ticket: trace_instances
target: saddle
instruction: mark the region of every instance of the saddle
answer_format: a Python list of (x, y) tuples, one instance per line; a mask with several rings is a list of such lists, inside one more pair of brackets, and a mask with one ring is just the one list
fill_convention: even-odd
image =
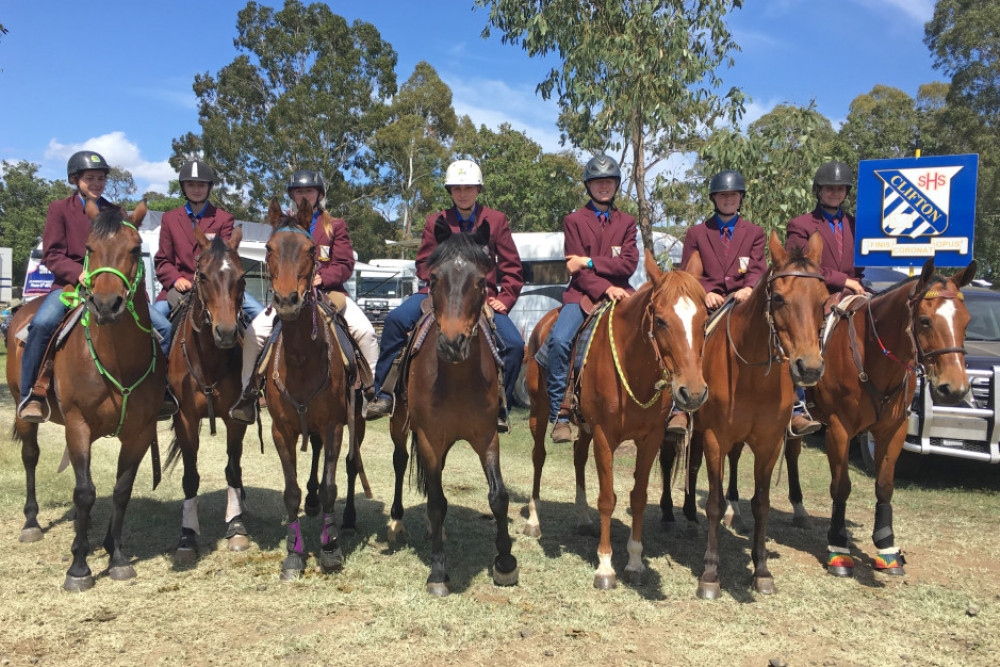
[[(35, 396), (46, 400), (51, 385), (55, 354), (57, 350), (63, 347), (68, 337), (85, 312), (85, 306), (82, 304), (67, 311), (47, 346), (42, 358), (37, 378), (31, 392)], [(29, 321), (14, 335), (20, 340), (26, 341)]]

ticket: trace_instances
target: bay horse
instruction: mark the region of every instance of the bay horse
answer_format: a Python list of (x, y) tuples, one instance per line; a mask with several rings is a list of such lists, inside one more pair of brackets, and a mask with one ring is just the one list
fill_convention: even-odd
[[(97, 496), (90, 470), (92, 442), (101, 437), (118, 437), (120, 445), (109, 526), (103, 545), (110, 556), (108, 574), (113, 581), (133, 578), (137, 574), (122, 549), (123, 523), (138, 467), (150, 446), (154, 447), (154, 483), (159, 481), (155, 447), (157, 414), (166, 389), (166, 360), (152, 330), (144, 281), (139, 228), (147, 210), (144, 202), (129, 216), (116, 206), (99, 210), (96, 202), (88, 201), (84, 209), (93, 222), (86, 243), (83, 278), (77, 291), (63, 295), (72, 305), (82, 301), (85, 313), (54, 352), (51, 383), (47, 396), (52, 422), (65, 425), (66, 449), (75, 474), (73, 559), (63, 585), (67, 591), (83, 591), (94, 587), (94, 579), (87, 563), (90, 515)], [(14, 438), (20, 441), (27, 482), (26, 519), (20, 538), (23, 543), (42, 539), (35, 489), (35, 471), (39, 456), (36, 424), (14, 419)], [(14, 397), (18, 395), (22, 348), (16, 336), (37, 310), (39, 300), (17, 311), (8, 334), (7, 379)]]
[[(324, 455), (318, 498), (323, 514), (319, 563), (324, 572), (339, 571), (343, 566), (343, 555), (338, 542), (338, 528), (334, 512), (337, 494), (336, 467), (343, 441), (344, 426), (348, 423), (348, 380), (339, 343), (328, 325), (319, 304), (314, 282), (317, 268), (317, 250), (309, 231), (313, 213), (307, 205), (300, 205), (295, 217), (284, 215), (276, 198), (269, 208), (269, 221), (274, 229), (266, 245), (266, 263), (271, 282), (272, 305), (280, 321), (281, 330), (273, 344), (265, 369), (265, 396), (272, 422), (272, 436), (282, 467), (285, 485), (283, 495), (287, 517), (287, 556), (282, 564), (281, 580), (295, 580), (305, 569), (306, 553), (299, 523), (301, 492), (297, 479), (296, 446), (301, 438), (304, 451), (310, 438), (314, 444), (314, 476), (320, 449)], [(344, 523), (353, 522), (355, 511), (353, 493), (347, 493)], [(351, 451), (348, 457), (357, 457), (358, 451)], [(349, 482), (349, 489), (353, 488), (353, 477)]]
[[(573, 449), (576, 473), (578, 530), (591, 532), (585, 489), (585, 468), (592, 440), (599, 484), (600, 540), (597, 552), (599, 565), (594, 577), (594, 588), (609, 589), (617, 585), (610, 538), (611, 519), (617, 500), (613, 485), (613, 453), (625, 439), (635, 440), (636, 465), (631, 495), (632, 529), (627, 547), (630, 558), (624, 573), (629, 582), (638, 583), (645, 568), (642, 559), (642, 527), (650, 471), (663, 439), (666, 421), (672, 403), (682, 410), (696, 411), (704, 404), (710, 392), (702, 373), (702, 352), (707, 314), (704, 304), (705, 292), (695, 277), (683, 271), (662, 272), (647, 249), (645, 257), (645, 269), (649, 280), (634, 294), (613, 305), (595, 327), (580, 381), (580, 413), (583, 423)], [(550, 407), (544, 370), (534, 357), (558, 317), (558, 308), (546, 314), (533, 331), (528, 344), (526, 377), (531, 403), (530, 428), (534, 441), (533, 454), (534, 476), (525, 535), (540, 537), (538, 510), (542, 471), (546, 457), (545, 441)]]
[(184, 464), (183, 487), (185, 498), (182, 511), (181, 534), (174, 556), (178, 562), (191, 562), (197, 555), (197, 535), (200, 531), (197, 502), (200, 480), (197, 466), (200, 441), (199, 428), (202, 419), (209, 418), (211, 435), (216, 434), (216, 416), (221, 417), (226, 427), (228, 460), (225, 471), (228, 486), (226, 515), (228, 548), (232, 551), (243, 551), (250, 547), (242, 517), (244, 496), (241, 463), (246, 425), (230, 418), (228, 408), (240, 398), (242, 358), (238, 338), (238, 324), (245, 287), (245, 272), (238, 251), (242, 236), (242, 227), (237, 227), (228, 242), (217, 236), (210, 240), (198, 226), (194, 226), (194, 234), (201, 249), (189, 298), (180, 313), (169, 360), (168, 381), (180, 408), (173, 418), (174, 441), (167, 459), (166, 467), (180, 454)]
[[(709, 399), (695, 415), (690, 458), (695, 476), (699, 449), (704, 452), (710, 489), (706, 505), (708, 533), (704, 573), (698, 578), (697, 597), (711, 599), (720, 597), (718, 531), (722, 510), (723, 462), (730, 451), (744, 441), (754, 453), (755, 492), (751, 503), (755, 521), (752, 542), (753, 586), (762, 595), (776, 592), (767, 563), (766, 533), (770, 502), (770, 478), (782, 448), (783, 438), (796, 398), (795, 386), (814, 386), (825, 371), (819, 344), (819, 334), (827, 291), (818, 267), (822, 251), (822, 239), (813, 233), (804, 249), (785, 251), (775, 231), (769, 237), (770, 268), (746, 300), (733, 306), (706, 341), (704, 356), (704, 372), (709, 388)], [(699, 274), (700, 257), (694, 256), (688, 269)], [(661, 456), (661, 463), (667, 471), (669, 457)]]
[[(877, 554), (873, 562), (874, 570), (899, 577), (905, 574), (903, 557), (894, 540), (892, 504), (895, 464), (903, 449), (918, 374), (924, 374), (937, 404), (956, 405), (971, 388), (966, 374), (964, 340), (969, 317), (960, 289), (971, 282), (977, 269), (974, 261), (950, 278), (935, 273), (933, 257), (926, 261), (919, 276), (910, 277), (871, 297), (866, 306), (838, 321), (825, 351), (826, 369), (822, 379), (806, 393), (812, 416), (826, 424), (825, 448), (832, 477), (830, 487), (833, 506), (829, 530), (826, 567), (830, 575), (852, 577), (855, 566), (845, 522), (846, 504), (851, 491), (848, 462), (850, 442), (856, 435), (870, 430), (875, 442), (875, 485), (876, 505), (872, 537)], [(789, 494), (797, 525), (808, 525), (808, 514), (803, 506), (798, 464), (802, 439), (789, 439), (785, 449), (789, 473)], [(739, 501), (736, 480), (739, 451), (730, 454), (730, 478), (727, 498), (732, 505)]]
[(486, 282), (493, 263), (487, 250), (490, 228), (485, 222), (472, 233), (453, 233), (442, 217), (435, 225), (434, 232), (438, 245), (429, 257), (430, 279), (429, 299), (434, 319), (426, 333), (427, 344), (420, 346), (409, 360), (405, 394), (400, 393), (389, 425), (394, 447), (393, 463), (395, 475), (394, 497), (390, 515), (389, 540), (394, 544), (403, 534), (402, 486), (409, 457), (406, 446), (409, 433), (416, 458), (418, 489), (426, 495), (431, 537), (431, 570), (426, 583), (427, 592), (436, 596), (449, 595), (449, 579), (445, 562), (443, 525), (448, 505), (442, 486), (442, 474), (447, 454), (457, 440), (466, 440), (478, 455), (488, 483), (488, 501), (496, 523), (496, 550), (492, 576), (496, 586), (517, 585), (519, 571), (508, 530), (509, 496), (501, 474), (496, 414), (499, 408), (497, 353), (492, 350), (491, 332), (483, 314), (486, 295)]

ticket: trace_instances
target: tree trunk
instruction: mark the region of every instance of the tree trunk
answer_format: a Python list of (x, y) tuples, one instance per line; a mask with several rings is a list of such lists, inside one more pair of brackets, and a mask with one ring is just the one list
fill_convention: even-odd
[(652, 251), (653, 247), (652, 227), (649, 212), (649, 206), (646, 199), (645, 180), (646, 167), (644, 162), (643, 137), (643, 131), (641, 117), (637, 113), (633, 121), (631, 141), (634, 160), (632, 179), (635, 186), (638, 211), (638, 222), (644, 246)]

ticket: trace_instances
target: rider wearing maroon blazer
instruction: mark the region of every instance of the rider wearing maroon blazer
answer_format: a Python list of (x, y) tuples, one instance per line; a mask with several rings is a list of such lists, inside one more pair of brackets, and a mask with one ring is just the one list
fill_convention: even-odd
[[(523, 286), (523, 271), (519, 254), (513, 240), (507, 218), (503, 213), (479, 204), (477, 198), (483, 187), (482, 171), (476, 163), (469, 160), (457, 160), (449, 165), (445, 178), (445, 185), (454, 203), (453, 207), (427, 217), (416, 259), (416, 272), (424, 286), (389, 314), (384, 323), (378, 360), (375, 371), (375, 385), (379, 392), (378, 399), (367, 406), (367, 419), (376, 419), (391, 414), (393, 405), (391, 393), (394, 388), (383, 386), (394, 360), (405, 344), (408, 333), (420, 318), (422, 302), (427, 296), (430, 274), (427, 259), (438, 245), (433, 230), (438, 219), (443, 218), (449, 225), (453, 233), (473, 231), (483, 224), (490, 224), (489, 253), (495, 260), (495, 267), (487, 279), (487, 303), (494, 311), (494, 321), (501, 343), (499, 352), (503, 362), (506, 406), (510, 407), (523, 356), (524, 340), (509, 316)], [(498, 416), (498, 430), (507, 432), (506, 413)]]
[(563, 294), (563, 305), (547, 339), (547, 391), (550, 403), (549, 419), (553, 426), (551, 437), (554, 442), (569, 442), (573, 440), (568, 414), (560, 410), (567, 389), (569, 362), (573, 338), (585, 319), (584, 305), (605, 299), (620, 300), (635, 292), (628, 282), (638, 263), (638, 251), (635, 219), (614, 207), (614, 198), (621, 183), (621, 172), (616, 160), (606, 155), (596, 155), (584, 167), (583, 181), (590, 198), (589, 204), (565, 217), (563, 221), (565, 255), (571, 279)]

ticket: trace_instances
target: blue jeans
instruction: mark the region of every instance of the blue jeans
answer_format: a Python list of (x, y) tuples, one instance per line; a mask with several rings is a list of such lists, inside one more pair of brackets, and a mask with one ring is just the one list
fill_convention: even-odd
[(42, 303), (28, 327), (28, 335), (22, 357), (20, 383), (20, 403), (28, 397), (37, 379), (42, 358), (49, 342), (59, 325), (68, 308), (60, 302), (61, 289), (55, 289), (42, 298)]
[[(391, 367), (392, 362), (405, 345), (408, 333), (415, 326), (421, 315), (421, 304), (428, 294), (414, 294), (387, 315), (385, 320), (381, 337), (379, 358), (376, 364), (374, 385), (381, 393), (388, 395), (392, 390), (381, 392), (382, 385)], [(501, 339), (498, 346), (503, 366), (506, 399), (508, 407), (512, 405), (514, 387), (518, 378), (524, 350), (524, 342), (516, 327), (507, 315), (496, 312), (494, 318), (498, 335)]]
[(550, 403), (550, 412), (549, 419), (551, 423), (555, 422), (567, 388), (569, 361), (572, 343), (577, 331), (584, 322), (585, 315), (579, 304), (564, 304), (558, 318), (549, 333), (548, 340), (547, 390)]
[(266, 308), (254, 297), (248, 293), (244, 293), (244, 297), (242, 307), (242, 311), (251, 323), (255, 317), (262, 312)]

